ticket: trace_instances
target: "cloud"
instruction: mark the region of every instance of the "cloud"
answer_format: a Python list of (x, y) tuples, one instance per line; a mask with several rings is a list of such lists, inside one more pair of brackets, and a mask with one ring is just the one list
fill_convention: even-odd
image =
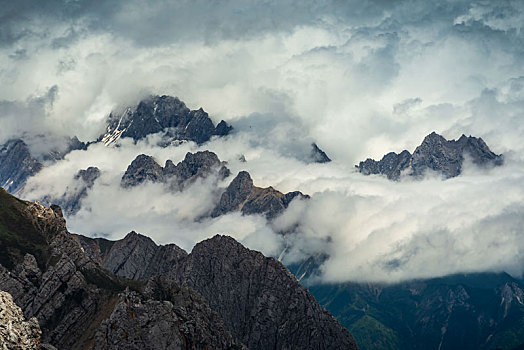
[[(505, 270), (519, 275), (523, 270), (522, 242), (524, 135), (524, 33), (520, 32), (524, 10), (520, 1), (347, 1), (285, 1), (253, 2), (180, 1), (176, 2), (50, 1), (39, 7), (32, 1), (10, 2), (0, 22), (0, 139), (23, 135), (35, 150), (43, 144), (59, 144), (61, 137), (76, 135), (84, 141), (96, 139), (104, 129), (104, 120), (112, 109), (136, 103), (138, 99), (150, 93), (177, 95), (193, 109), (203, 107), (216, 122), (223, 118), (233, 124), (238, 132), (223, 139), (214, 139), (200, 148), (192, 143), (162, 149), (155, 146), (155, 136), (135, 144), (124, 140), (118, 149), (94, 144), (86, 151), (74, 151), (63, 160), (40, 172), (28, 185), (25, 194), (30, 199), (63, 194), (77, 170), (97, 165), (103, 173), (84, 201), (84, 209), (68, 221), (71, 229), (82, 233), (119, 238), (134, 228), (162, 243), (175, 242), (188, 249), (200, 239), (226, 231), (250, 246), (277, 257), (287, 244), (286, 260), (293, 261), (321, 252), (331, 255), (321, 267), (321, 281), (368, 280), (394, 281), (466, 271)], [(205, 181), (180, 193), (167, 193), (162, 186), (153, 184), (126, 191), (117, 186), (126, 167), (140, 152), (152, 155), (161, 163), (168, 159), (179, 162), (187, 152), (205, 148), (216, 152), (234, 173), (248, 169), (258, 186), (272, 186), (284, 192), (298, 190), (313, 196), (309, 202), (295, 201), (280, 219), (269, 225), (262, 217), (244, 217), (234, 214), (213, 220), (199, 218), (217, 200), (218, 192)], [(355, 173), (353, 165), (368, 157), (378, 158), (390, 151), (413, 150), (431, 130), (453, 139), (465, 134), (482, 137), (495, 153), (505, 153), (505, 166), (487, 172), (468, 167), (462, 177), (445, 181), (436, 178), (396, 183)], [(302, 161), (312, 140), (334, 160), (328, 164), (307, 164)], [(284, 239), (275, 232), (294, 230)]]

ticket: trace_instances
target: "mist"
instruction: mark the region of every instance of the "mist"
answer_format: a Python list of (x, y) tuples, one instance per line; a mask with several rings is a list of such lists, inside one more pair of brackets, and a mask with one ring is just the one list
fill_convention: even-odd
[[(75, 216), (67, 218), (70, 231), (118, 240), (132, 229), (152, 237), (157, 243), (175, 243), (189, 251), (195, 243), (217, 233), (230, 234), (251, 248), (278, 257), (286, 245), (283, 263), (294, 263), (317, 253), (329, 254), (315, 279), (322, 282), (359, 281), (398, 281), (467, 272), (504, 271), (521, 277), (524, 266), (524, 80), (523, 3), (516, 1), (453, 1), (263, 2), (148, 2), (46, 2), (44, 7), (30, 1), (9, 3), (0, 27), (0, 143), (12, 137), (23, 137), (34, 150), (42, 150), (42, 145), (58, 145), (62, 137), (75, 135), (84, 141), (94, 140), (104, 131), (106, 119), (111, 110), (134, 104), (149, 94), (167, 94), (180, 97), (191, 109), (203, 107), (215, 122), (224, 119), (235, 127), (236, 132), (225, 138), (216, 138), (201, 146), (189, 142), (165, 148), (156, 147), (155, 135), (135, 144), (125, 139), (112, 149), (93, 143), (86, 151), (75, 151), (30, 179), (23, 194), (26, 199), (39, 200), (46, 196), (59, 196), (74, 187), (73, 174), (90, 166), (98, 166), (102, 173)], [(432, 130), (451, 140), (465, 134), (483, 138), (494, 152), (505, 154), (504, 166), (483, 171), (468, 163), (461, 177), (445, 180), (430, 174), (420, 182), (406, 177), (395, 183), (379, 176), (366, 177), (356, 172), (353, 166), (368, 157), (379, 159), (390, 151), (414, 150)], [(162, 166), (165, 160), (181, 161), (187, 152), (208, 149), (228, 163), (233, 175), (215, 186), (212, 178), (199, 182), (181, 192), (170, 192), (161, 184), (145, 184), (129, 190), (119, 187), (120, 178), (132, 160), (141, 152), (153, 156)], [(281, 217), (270, 223), (263, 216), (241, 216), (238, 212), (214, 219), (204, 216), (217, 202), (221, 191), (241, 169), (249, 171), (258, 187), (272, 186), (283, 192), (299, 190), (312, 196), (308, 201), (294, 201)], [(313, 141), (334, 161), (326, 164), (309, 164), (303, 160)]]

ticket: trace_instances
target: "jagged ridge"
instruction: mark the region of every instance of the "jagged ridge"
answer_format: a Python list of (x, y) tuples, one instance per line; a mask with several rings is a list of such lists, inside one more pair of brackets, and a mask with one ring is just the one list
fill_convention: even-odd
[(417, 147), (411, 155), (406, 149), (399, 154), (392, 152), (385, 155), (379, 162), (369, 158), (355, 166), (363, 175), (378, 174), (386, 175), (390, 180), (398, 180), (404, 171), (409, 175), (417, 177), (421, 177), (428, 171), (434, 171), (442, 174), (445, 178), (449, 178), (457, 176), (461, 174), (464, 161), (466, 157), (470, 157), (473, 163), (479, 166), (485, 167), (490, 166), (500, 166), (503, 162), (503, 156), (493, 153), (482, 139), (471, 136), (467, 137), (463, 135), (457, 140), (447, 140), (434, 132), (425, 137), (421, 145)]

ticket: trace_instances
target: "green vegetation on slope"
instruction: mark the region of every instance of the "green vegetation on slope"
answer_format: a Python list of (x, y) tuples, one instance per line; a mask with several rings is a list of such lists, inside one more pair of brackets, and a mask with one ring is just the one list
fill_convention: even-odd
[(29, 203), (18, 199), (8, 193), (4, 189), (0, 188), (0, 264), (10, 269), (23, 260), (26, 253), (32, 254), (37, 260), (38, 265), (41, 267), (45, 266), (50, 253), (45, 237), (35, 229), (32, 221), (28, 216), (26, 209)]

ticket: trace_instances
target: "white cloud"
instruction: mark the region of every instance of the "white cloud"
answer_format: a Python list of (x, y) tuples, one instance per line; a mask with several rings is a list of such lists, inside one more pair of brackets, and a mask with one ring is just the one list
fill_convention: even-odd
[[(36, 200), (46, 194), (61, 195), (79, 169), (97, 165), (103, 173), (85, 200), (84, 209), (68, 222), (72, 230), (118, 238), (133, 229), (152, 236), (160, 243), (175, 242), (188, 249), (197, 241), (219, 232), (229, 232), (250, 246), (278, 256), (284, 242), (273, 232), (300, 224), (287, 258), (293, 260), (322, 250), (332, 256), (321, 268), (325, 280), (393, 280), (436, 276), (460, 271), (505, 270), (518, 274), (524, 266), (521, 246), (523, 209), (524, 115), (522, 5), (517, 1), (472, 3), (468, 1), (406, 2), (372, 1), (306, 3), (292, 1), (256, 3), (226, 2), (219, 5), (206, 1), (169, 3), (152, 1), (147, 7), (133, 1), (115, 5), (101, 1), (94, 4), (55, 4), (27, 9), (27, 13), (9, 11), (0, 35), (0, 101), (0, 140), (19, 134), (77, 135), (84, 140), (94, 139), (103, 131), (103, 121), (112, 108), (134, 103), (147, 93), (178, 95), (191, 108), (204, 107), (215, 121), (224, 119), (237, 126), (237, 133), (225, 139), (216, 139), (199, 148), (192, 143), (162, 149), (154, 146), (154, 139), (133, 144), (124, 140), (120, 149), (91, 145), (87, 151), (75, 151), (31, 180), (25, 195)], [(148, 185), (127, 191), (117, 186), (129, 162), (142, 152), (153, 156), (163, 165), (166, 159), (181, 161), (186, 152), (209, 148), (228, 164), (234, 175), (241, 170), (249, 170), (258, 186), (272, 186), (285, 192), (297, 189), (314, 196), (310, 201), (293, 203), (285, 215), (269, 227), (262, 217), (242, 217), (235, 213), (218, 219), (195, 220), (218, 198), (209, 182), (191, 187), (181, 194), (166, 193), (161, 185)], [(379, 158), (389, 151), (413, 150), (431, 130), (452, 139), (464, 134), (482, 137), (496, 153), (506, 153), (506, 165), (486, 173), (467, 168), (463, 176), (446, 181), (431, 177), (424, 181), (392, 183), (382, 178), (360, 176), (352, 166), (367, 157)], [(306, 164), (299, 160), (313, 140), (334, 160), (331, 164)], [(56, 13), (71, 20), (58, 22)], [(53, 91), (53, 99), (41, 99)], [(237, 160), (243, 154), (248, 163)]]

